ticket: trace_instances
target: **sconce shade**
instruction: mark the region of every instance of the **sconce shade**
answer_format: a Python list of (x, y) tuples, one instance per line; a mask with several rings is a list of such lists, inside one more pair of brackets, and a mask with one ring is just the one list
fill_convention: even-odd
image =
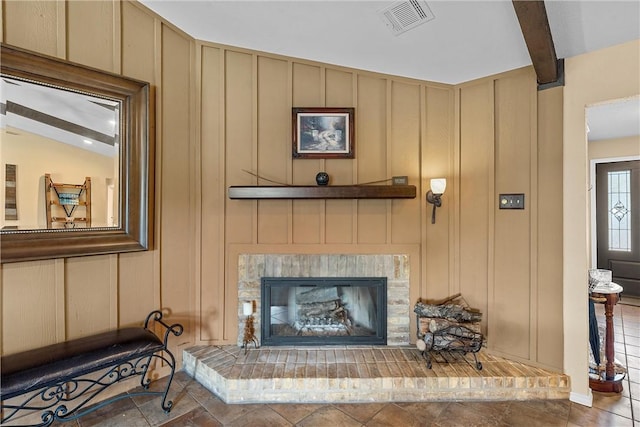
[(442, 194), (445, 192), (446, 186), (446, 179), (444, 178), (440, 178), (436, 179), (431, 179), (430, 183), (431, 191), (435, 194)]
[(243, 305), (243, 314), (246, 316), (252, 315), (253, 313), (253, 303), (251, 302), (244, 302)]
[(439, 178), (437, 179), (431, 179), (430, 184), (431, 189), (427, 192), (426, 197), (428, 203), (433, 204), (431, 223), (435, 225), (436, 208), (442, 206), (442, 201), (441, 196), (444, 192), (446, 188), (446, 178)]

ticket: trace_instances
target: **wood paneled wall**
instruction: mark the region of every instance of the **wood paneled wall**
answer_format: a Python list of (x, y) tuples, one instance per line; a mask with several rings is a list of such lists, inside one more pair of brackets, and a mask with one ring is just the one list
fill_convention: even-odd
[(187, 332), (171, 342), (177, 357), (181, 359), (181, 348), (194, 342), (194, 268), (192, 264), (194, 242), (193, 181), (193, 98), (192, 52), (193, 40), (136, 3), (115, 1), (70, 2), (34, 1), (2, 1), (2, 41), (8, 44), (150, 82), (153, 86), (156, 114), (156, 186), (155, 247), (147, 252), (62, 259), (2, 265), (2, 353), (7, 354), (89, 334), (124, 325), (139, 324), (152, 309), (163, 307), (171, 313), (170, 320), (184, 323)]
[[(562, 192), (540, 190), (560, 187), (562, 180), (562, 87), (537, 92), (534, 71), (529, 67), (461, 85), (458, 89), (460, 124), (459, 157), (459, 220), (455, 228), (459, 230), (459, 240), (453, 242), (459, 245), (459, 289), (472, 306), (480, 308), (486, 315), (483, 320), (487, 331), (488, 347), (496, 354), (553, 368), (562, 366), (562, 244)], [(499, 194), (521, 193), (525, 194), (525, 210), (499, 210)]]
[[(196, 50), (196, 68), (199, 74), (200, 167), (201, 177), (198, 198), (203, 202), (198, 213), (202, 239), (197, 258), (202, 266), (196, 298), (201, 322), (199, 339), (213, 342), (234, 340), (237, 333), (236, 246), (250, 247), (252, 252), (289, 253), (292, 247), (308, 252), (370, 253), (372, 247), (386, 253), (400, 247), (416, 247), (412, 254), (418, 258), (414, 293), (415, 297), (426, 294), (428, 285), (419, 279), (424, 263), (421, 245), (426, 229), (423, 219), (426, 209), (423, 196), (410, 200), (291, 200), (263, 201), (227, 200), (225, 193), (226, 186), (265, 184), (254, 175), (278, 182), (293, 184), (314, 184), (317, 171), (328, 171), (332, 184), (341, 185), (386, 180), (395, 175), (405, 175), (424, 194), (422, 152), (444, 153), (444, 159), (430, 158), (428, 163), (435, 167), (425, 172), (452, 177), (449, 149), (453, 144), (453, 87), (433, 84), (205, 43), (201, 43)], [(291, 107), (339, 106), (356, 108), (356, 159), (292, 159), (291, 132)], [(448, 295), (449, 252), (438, 252), (435, 240), (431, 252), (440, 263), (429, 269), (435, 278), (444, 277), (430, 293)], [(433, 229), (444, 235), (446, 249), (449, 226), (447, 206), (440, 211), (443, 218)]]
[[(456, 87), (367, 72), (193, 40), (137, 3), (113, 1), (73, 2), (3, 2), (3, 42), (152, 82), (156, 99), (156, 183), (155, 248), (148, 252), (2, 265), (2, 353), (9, 353), (126, 324), (138, 323), (151, 308), (162, 307), (171, 311), (171, 320), (182, 322), (187, 329), (173, 349), (199, 343), (235, 343), (237, 328), (237, 255), (239, 250), (259, 253), (288, 253), (293, 248), (305, 253), (360, 253), (405, 251), (412, 253), (411, 297), (443, 297), (460, 290), (471, 305), (482, 308), (491, 351), (556, 369), (562, 369), (561, 336), (561, 292), (561, 241), (554, 235), (562, 221), (546, 209), (556, 196), (537, 191), (561, 173), (561, 119), (562, 92), (536, 93), (534, 72), (528, 68)], [(333, 184), (365, 183), (404, 174), (419, 189), (416, 200), (322, 200), (264, 201), (228, 200), (226, 187), (264, 183), (245, 171), (282, 183), (313, 184), (317, 171), (328, 171)], [(356, 107), (356, 159), (291, 159), (291, 107)], [(449, 183), (435, 224), (430, 223), (431, 207), (424, 199), (431, 178), (446, 177)], [(523, 211), (498, 211), (496, 195), (502, 192), (525, 192), (527, 208)]]

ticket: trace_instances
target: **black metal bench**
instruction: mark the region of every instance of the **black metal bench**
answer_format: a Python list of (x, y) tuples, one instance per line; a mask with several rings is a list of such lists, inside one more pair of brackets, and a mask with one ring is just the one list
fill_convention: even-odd
[[(26, 425), (47, 426), (56, 421), (68, 421), (73, 420), (122, 398), (138, 395), (162, 395), (161, 408), (168, 413), (174, 404), (166, 399), (175, 371), (175, 359), (167, 346), (169, 334), (182, 335), (183, 327), (179, 324), (168, 325), (162, 319), (162, 311), (153, 311), (146, 318), (144, 327), (128, 327), (2, 357), (1, 362), (0, 396), (2, 415), (1, 424), (19, 425), (23, 415), (38, 413), (41, 419), (38, 423)], [(138, 375), (141, 377), (140, 382), (144, 390), (116, 396), (103, 401), (97, 405), (87, 408), (88, 403), (111, 385)], [(165, 362), (172, 368), (166, 386), (162, 391), (148, 391), (151, 380), (147, 375), (153, 357)], [(163, 341), (149, 329), (151, 319), (166, 328)]]

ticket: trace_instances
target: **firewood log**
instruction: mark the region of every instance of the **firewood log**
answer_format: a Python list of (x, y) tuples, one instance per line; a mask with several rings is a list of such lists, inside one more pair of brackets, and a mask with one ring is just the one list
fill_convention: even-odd
[(481, 313), (475, 311), (471, 311), (466, 308), (459, 305), (450, 304), (444, 305), (431, 305), (425, 304), (419, 301), (414, 307), (414, 311), (418, 316), (425, 317), (433, 317), (451, 319), (460, 322), (462, 321), (467, 322), (474, 322), (481, 321), (482, 317)]
[(298, 310), (298, 314), (305, 317), (322, 315), (330, 313), (335, 310), (338, 305), (336, 301), (332, 301), (328, 302), (324, 302), (305, 304), (300, 305)]

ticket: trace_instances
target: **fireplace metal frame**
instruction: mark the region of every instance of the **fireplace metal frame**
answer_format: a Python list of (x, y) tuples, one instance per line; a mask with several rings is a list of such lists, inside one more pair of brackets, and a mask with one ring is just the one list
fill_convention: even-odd
[[(302, 278), (288, 277), (262, 277), (261, 282), (261, 336), (262, 346), (273, 346), (296, 345), (306, 346), (319, 345), (387, 345), (387, 277), (306, 277)], [(376, 329), (376, 335), (366, 336), (282, 336), (272, 335), (270, 325), (270, 311), (266, 308), (271, 307), (271, 287), (292, 287), (294, 286), (302, 287), (333, 286), (364, 286), (377, 287), (376, 300), (378, 315)]]

